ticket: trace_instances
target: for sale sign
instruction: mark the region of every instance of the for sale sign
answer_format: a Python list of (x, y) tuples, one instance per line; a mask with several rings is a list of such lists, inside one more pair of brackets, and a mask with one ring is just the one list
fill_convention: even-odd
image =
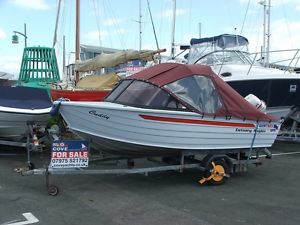
[(89, 155), (89, 150), (88, 146), (89, 146), (87, 141), (77, 140), (57, 140), (52, 143), (51, 160), (50, 166), (53, 168), (71, 168), (88, 167)]

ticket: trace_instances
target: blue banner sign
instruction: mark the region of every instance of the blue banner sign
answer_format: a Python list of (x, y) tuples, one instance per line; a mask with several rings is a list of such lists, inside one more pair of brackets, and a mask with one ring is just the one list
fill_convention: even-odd
[(51, 161), (50, 166), (53, 168), (71, 168), (88, 167), (89, 155), (89, 144), (87, 141), (79, 140), (57, 140), (52, 143), (51, 154)]

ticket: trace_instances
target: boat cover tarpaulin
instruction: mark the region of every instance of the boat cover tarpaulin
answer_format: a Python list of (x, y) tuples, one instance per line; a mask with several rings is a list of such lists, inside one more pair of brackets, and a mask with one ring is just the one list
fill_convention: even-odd
[(240, 35), (227, 34), (218, 35), (218, 36), (203, 38), (192, 38), (190, 42), (191, 45), (199, 44), (203, 43), (207, 43), (207, 42), (211, 43), (215, 43), (218, 47), (222, 48), (226, 48), (229, 45), (235, 46), (248, 45), (248, 39)]
[(160, 49), (156, 50), (142, 50), (138, 51), (134, 50), (126, 50), (110, 54), (102, 53), (96, 57), (95, 58), (83, 61), (77, 61), (75, 66), (75, 70), (80, 72), (84, 72), (93, 71), (102, 68), (109, 67), (113, 67), (127, 62), (132, 60), (136, 60), (138, 59), (148, 61), (153, 61), (153, 56), (156, 54), (167, 51), (165, 50), (167, 49)]
[(7, 86), (1, 86), (0, 89), (0, 107), (7, 107), (25, 109), (43, 109), (48, 108), (52, 106), (52, 102), (47, 91), (48, 90), (37, 88), (23, 87), (19, 86), (15, 87)]
[[(220, 97), (222, 102), (222, 107), (214, 114), (217, 116), (224, 116), (226, 117), (231, 116), (244, 119), (264, 121), (277, 121), (277, 118), (273, 118), (272, 116), (266, 114), (259, 110), (248, 102), (238, 93), (219, 77), (213, 72), (209, 66), (199, 65), (184, 64), (168, 63), (164, 63), (146, 69), (128, 77), (125, 79), (141, 80), (146, 81), (155, 85), (162, 87), (177, 80), (193, 75), (201, 75), (206, 76), (211, 78), (215, 85), (217, 91)], [(190, 109), (194, 111), (196, 109)], [(198, 112), (201, 114), (203, 112)]]
[(120, 81), (120, 77), (117, 74), (113, 73), (108, 73), (110, 74), (95, 75), (91, 75), (84, 77), (81, 79), (79, 81), (76, 85), (77, 90), (78, 89), (91, 90), (104, 90), (111, 89)]

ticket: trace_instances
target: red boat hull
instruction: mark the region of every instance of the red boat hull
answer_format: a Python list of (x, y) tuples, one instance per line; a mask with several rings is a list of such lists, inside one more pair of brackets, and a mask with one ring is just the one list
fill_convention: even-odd
[(55, 89), (51, 89), (50, 92), (52, 100), (54, 101), (60, 98), (63, 98), (68, 99), (72, 101), (101, 101), (107, 96), (110, 91), (110, 90), (65, 90)]

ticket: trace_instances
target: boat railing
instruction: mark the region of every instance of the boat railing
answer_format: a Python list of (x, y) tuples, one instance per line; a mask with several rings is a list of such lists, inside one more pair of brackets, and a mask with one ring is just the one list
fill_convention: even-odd
[(277, 50), (269, 51), (269, 57), (272, 61), (265, 63), (263, 56), (266, 52), (253, 52), (255, 53), (244, 52), (237, 50), (219, 50), (207, 53), (208, 54), (203, 55), (196, 60), (195, 60), (194, 64), (201, 63), (209, 65), (218, 65), (222, 68), (224, 64), (225, 65), (231, 63), (249, 65), (249, 68), (247, 74), (248, 75), (253, 67), (253, 65), (258, 65), (269, 68), (273, 68), (280, 69), (284, 71), (284, 73), (289, 72), (295, 72), (295, 68), (297, 70), (300, 57), (299, 54), (300, 49), (288, 49), (284, 50)]
[(300, 50), (300, 49), (287, 49), (283, 50), (273, 50), (268, 52), (269, 56), (269, 59), (273, 60), (272, 61), (266, 62), (264, 62), (264, 58), (262, 56), (267, 52), (261, 52), (249, 53), (250, 55), (254, 55), (254, 60), (260, 54), (260, 58), (256, 61), (262, 62), (261, 63), (264, 67), (275, 68), (283, 70), (284, 72), (293, 71), (299, 67), (298, 63), (299, 63), (300, 56), (298, 55)]

